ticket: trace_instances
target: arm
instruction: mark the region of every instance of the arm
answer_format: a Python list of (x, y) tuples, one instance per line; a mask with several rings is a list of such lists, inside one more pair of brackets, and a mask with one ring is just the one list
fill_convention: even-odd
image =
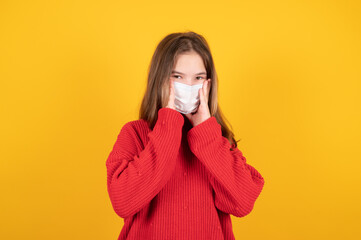
[(182, 132), (182, 128), (184, 121), (183, 116), (175, 110), (168, 108), (162, 108), (158, 110), (158, 119), (152, 131), (148, 133), (149, 141), (142, 151), (138, 150), (142, 143), (131, 125), (128, 123), (123, 126), (111, 151), (106, 161), (107, 173), (107, 187), (109, 196), (113, 207), (118, 216), (124, 218), (134, 215), (153, 199), (161, 190), (170, 178), (174, 169), (181, 141)]
[(215, 193), (215, 206), (220, 210), (238, 217), (242, 217), (250, 213), (264, 185), (264, 180), (260, 173), (253, 167), (246, 163), (246, 159), (237, 147), (232, 151), (230, 150), (231, 146), (227, 138), (222, 136), (221, 125), (217, 122), (216, 118), (213, 116), (191, 129), (190, 129), (187, 135), (188, 142), (191, 150), (195, 155), (204, 165), (208, 170), (208, 177)]

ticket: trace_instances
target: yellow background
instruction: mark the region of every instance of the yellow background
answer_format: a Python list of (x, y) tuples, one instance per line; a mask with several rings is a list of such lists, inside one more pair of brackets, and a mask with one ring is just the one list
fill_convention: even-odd
[(251, 213), (243, 218), (232, 217), (235, 239), (360, 239), (361, 125), (361, 10), (360, 1), (322, 1), (318, 0), (300, 1), (134, 1), (0, 1), (0, 27), (1, 173), (1, 224), (0, 239), (117, 239), (124, 222), (113, 210), (107, 193), (105, 161), (123, 124), (136, 119), (145, 87), (147, 69), (156, 46), (163, 37), (172, 32), (190, 30), (203, 34), (209, 42), (219, 76), (219, 98), (220, 106), (231, 123), (248, 163), (255, 167), (265, 178), (265, 186)]

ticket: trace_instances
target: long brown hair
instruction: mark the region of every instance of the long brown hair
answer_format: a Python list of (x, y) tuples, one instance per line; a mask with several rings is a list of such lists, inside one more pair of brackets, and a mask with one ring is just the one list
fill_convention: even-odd
[[(202, 57), (207, 73), (207, 79), (211, 77), (211, 88), (210, 88), (208, 104), (211, 116), (215, 117), (217, 121), (221, 126), (222, 131), (222, 135), (228, 139), (232, 149), (237, 147), (237, 142), (234, 138), (232, 127), (228, 120), (224, 117), (220, 108), (218, 105), (218, 79), (213, 60), (209, 46), (206, 40), (203, 36), (192, 31), (188, 31), (186, 32), (180, 32), (172, 33), (164, 37), (157, 46), (150, 63), (148, 70), (147, 88), (140, 107), (139, 118), (148, 122), (151, 129), (153, 129), (157, 119), (158, 110), (163, 107), (167, 106), (169, 95), (169, 79), (178, 55), (184, 53), (194, 51)], [(231, 127), (231, 130), (225, 123), (225, 119)]]

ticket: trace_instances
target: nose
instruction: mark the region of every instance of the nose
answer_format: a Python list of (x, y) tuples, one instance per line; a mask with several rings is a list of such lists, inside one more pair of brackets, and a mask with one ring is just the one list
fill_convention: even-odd
[(182, 80), (178, 79), (180, 80), (175, 80), (175, 81), (188, 85), (192, 86), (193, 85), (203, 84), (205, 80), (206, 79), (202, 80), (200, 80), (186, 79)]

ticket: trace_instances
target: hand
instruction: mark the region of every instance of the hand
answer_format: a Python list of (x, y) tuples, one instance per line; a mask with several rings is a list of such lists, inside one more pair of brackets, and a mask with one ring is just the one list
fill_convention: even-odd
[(169, 108), (174, 109), (175, 111), (174, 99), (175, 101), (174, 85), (174, 81), (172, 78), (170, 81), (169, 96), (169, 98), (168, 103), (166, 107)]
[(196, 112), (192, 114), (193, 113), (185, 114), (185, 115), (190, 121), (194, 127), (211, 117), (208, 105), (209, 94), (211, 85), (211, 79), (207, 79), (207, 80), (203, 82), (203, 85), (201, 89), (199, 89), (200, 103)]

